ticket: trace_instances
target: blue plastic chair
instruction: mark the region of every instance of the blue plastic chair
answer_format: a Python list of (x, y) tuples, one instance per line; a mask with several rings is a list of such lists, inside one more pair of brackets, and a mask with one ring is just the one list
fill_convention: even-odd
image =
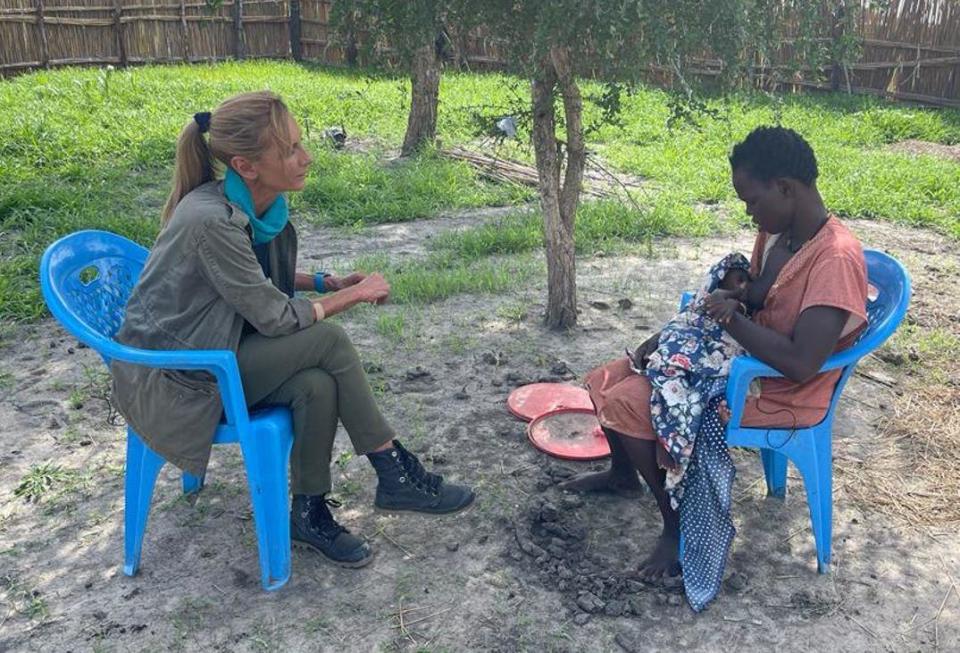
[[(90, 230), (73, 233), (51, 244), (42, 257), (40, 269), (41, 290), (49, 310), (72, 335), (99, 353), (108, 367), (113, 359), (151, 367), (210, 371), (217, 379), (225, 416), (214, 437), (214, 444), (240, 443), (249, 484), (258, 543), (261, 580), (264, 589), (276, 590), (288, 581), (291, 568), (288, 485), (288, 463), (293, 441), (291, 417), (287, 408), (271, 408), (248, 413), (235, 354), (227, 350), (153, 351), (124, 346), (113, 339), (124, 318), (126, 303), (147, 259), (148, 250), (126, 239), (108, 232)], [(165, 460), (146, 446), (138, 434), (128, 427), (125, 482), (124, 573), (131, 577), (139, 569), (142, 544), (155, 483)], [(205, 480), (183, 473), (183, 492), (199, 492)]]
[[(867, 303), (868, 326), (853, 346), (828, 358), (820, 371), (843, 369), (835, 388), (827, 414), (819, 424), (792, 430), (743, 427), (741, 421), (750, 383), (756, 377), (781, 377), (780, 373), (750, 355), (739, 356), (732, 362), (726, 393), (726, 400), (731, 410), (731, 417), (727, 427), (728, 446), (759, 448), (769, 496), (784, 498), (786, 493), (787, 461), (792, 461), (800, 473), (805, 486), (817, 552), (819, 573), (828, 572), (831, 558), (832, 524), (832, 428), (838, 400), (845, 385), (859, 360), (882, 345), (897, 328), (906, 314), (911, 295), (910, 276), (898, 261), (885, 253), (873, 250), (864, 250), (869, 281), (879, 293)], [(691, 300), (692, 294), (686, 292), (681, 300), (681, 308)]]

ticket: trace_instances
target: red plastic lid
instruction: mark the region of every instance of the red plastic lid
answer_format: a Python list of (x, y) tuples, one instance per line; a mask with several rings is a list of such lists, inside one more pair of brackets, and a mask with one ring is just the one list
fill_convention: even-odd
[(609, 444), (592, 409), (574, 408), (562, 408), (539, 416), (528, 425), (528, 437), (535, 447), (555, 457), (571, 460), (592, 460), (610, 456)]
[(519, 387), (510, 394), (507, 401), (508, 408), (512, 414), (521, 419), (529, 421), (539, 416), (562, 408), (583, 409), (593, 412), (593, 405), (588, 393), (585, 389), (565, 383), (535, 383)]

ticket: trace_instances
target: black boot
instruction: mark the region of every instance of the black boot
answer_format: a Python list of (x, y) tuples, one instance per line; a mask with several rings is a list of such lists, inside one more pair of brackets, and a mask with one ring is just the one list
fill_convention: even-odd
[(329, 506), (339, 507), (340, 503), (321, 495), (294, 495), (291, 512), (291, 536), (294, 546), (311, 549), (320, 553), (338, 565), (353, 568), (365, 566), (372, 561), (372, 552), (366, 542), (350, 533), (347, 529), (337, 523), (329, 510)]
[(375, 501), (377, 507), (385, 510), (412, 511), (437, 514), (457, 511), (469, 505), (474, 499), (474, 492), (466, 486), (444, 483), (442, 476), (426, 471), (416, 456), (405, 449), (398, 441), (394, 440), (392, 449), (367, 454), (379, 478)]

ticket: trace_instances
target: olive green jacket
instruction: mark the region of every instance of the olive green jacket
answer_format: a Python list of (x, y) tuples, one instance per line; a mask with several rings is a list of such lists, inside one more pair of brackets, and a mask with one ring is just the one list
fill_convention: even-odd
[[(225, 199), (222, 182), (208, 182), (185, 196), (157, 238), (127, 305), (125, 319), (116, 337), (119, 342), (133, 347), (156, 350), (227, 349), (236, 352), (246, 323), (267, 337), (287, 335), (315, 323), (312, 303), (304, 298), (290, 298), (278, 288), (292, 288), (297, 254), (297, 235), (290, 222), (269, 244), (270, 278), (266, 278), (253, 250), (248, 218), (241, 208)], [(117, 361), (112, 364), (114, 406), (153, 451), (196, 477), (205, 473), (214, 434), (223, 412), (215, 378), (207, 373), (150, 368)]]

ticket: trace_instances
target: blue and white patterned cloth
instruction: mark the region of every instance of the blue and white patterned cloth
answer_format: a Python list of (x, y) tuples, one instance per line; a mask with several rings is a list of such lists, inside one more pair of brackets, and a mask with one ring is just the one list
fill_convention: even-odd
[(720, 590), (727, 556), (736, 531), (731, 516), (731, 492), (736, 471), (726, 445), (726, 427), (720, 420), (717, 408), (722, 398), (718, 396), (710, 402), (703, 418), (685, 479), (686, 493), (680, 507), (680, 531), (682, 544), (681, 565), (686, 598), (694, 612), (701, 612)]
[(679, 507), (685, 492), (685, 475), (691, 459), (705, 409), (710, 401), (724, 394), (731, 360), (744, 351), (716, 321), (705, 314), (704, 306), (707, 296), (716, 289), (732, 269), (749, 270), (749, 261), (741, 254), (731, 253), (713, 265), (693, 300), (661, 330), (657, 348), (642, 371), (651, 383), (650, 410), (652, 426), (661, 444), (676, 464), (666, 472), (665, 488), (675, 511)]
[(712, 267), (693, 300), (662, 330), (656, 351), (642, 372), (651, 382), (651, 421), (659, 440), (677, 465), (666, 472), (665, 488), (675, 510), (679, 510), (682, 551), (680, 560), (687, 599), (693, 611), (700, 612), (719, 593), (727, 557), (735, 532), (730, 512), (732, 487), (735, 471), (726, 446), (725, 427), (720, 420), (717, 407), (723, 398), (731, 360), (744, 351), (716, 321), (705, 315), (704, 302), (731, 269), (749, 270), (749, 261), (741, 254), (731, 253)]

